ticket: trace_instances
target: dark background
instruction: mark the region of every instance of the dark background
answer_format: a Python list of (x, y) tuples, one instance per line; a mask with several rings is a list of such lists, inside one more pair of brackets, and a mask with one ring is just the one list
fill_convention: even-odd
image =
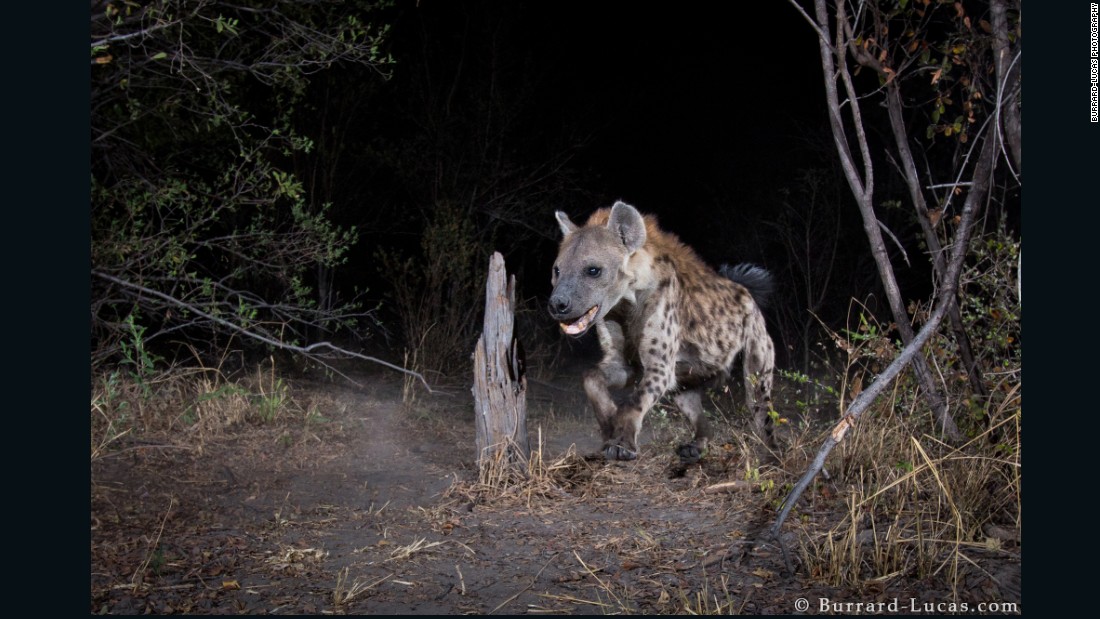
[[(426, 2), (399, 2), (385, 17), (393, 26), (386, 46), (396, 62), (386, 83), (340, 71), (314, 83), (314, 94), (356, 89), (357, 120), (349, 125), (350, 143), (371, 146), (340, 162), (333, 217), (341, 224), (358, 226), (365, 234), (339, 278), (345, 287), (364, 285), (381, 294), (383, 317), (388, 310), (384, 292), (395, 284), (379, 271), (378, 247), (414, 254), (440, 203), (460, 203), (480, 229), (496, 228), (493, 248), (503, 253), (529, 307), (541, 309), (549, 292), (549, 273), (559, 235), (552, 211), (561, 209), (580, 222), (593, 210), (620, 199), (656, 216), (711, 264), (751, 262), (766, 266), (779, 279), (778, 311), (769, 316), (779, 340), (793, 340), (808, 307), (781, 234), (792, 211), (806, 215), (818, 243), (839, 248), (826, 304), (814, 312), (834, 329), (845, 326), (853, 296), (877, 312), (877, 277), (858, 213), (839, 168), (825, 113), (823, 83), (815, 35), (799, 13), (786, 2), (694, 4), (675, 8), (624, 2)], [(905, 299), (923, 298), (930, 292), (928, 264), (917, 245), (919, 232), (910, 213), (897, 209), (880, 214), (910, 255), (907, 266), (893, 245)], [(807, 170), (822, 176), (832, 219), (803, 211), (805, 190), (798, 179)], [(878, 160), (875, 179), (884, 200), (906, 195), (890, 166)], [(522, 207), (503, 216), (491, 197), (508, 192)], [(804, 342), (787, 341), (779, 347), (791, 353)], [(316, 135), (305, 120), (301, 131)]]
[[(570, 148), (569, 170), (581, 180), (584, 198), (566, 194), (561, 208), (576, 217), (620, 198), (658, 216), (666, 226), (694, 242), (716, 242), (713, 234), (758, 216), (766, 209), (760, 202), (783, 186), (799, 166), (821, 165), (829, 152), (815, 152), (813, 140), (829, 139), (816, 42), (804, 20), (787, 3), (698, 3), (685, 10), (649, 10), (635, 3), (426, 2), (399, 3), (390, 46), (398, 63), (387, 95), (397, 95), (399, 107), (409, 100), (398, 93), (429, 71), (435, 80), (453, 86), (469, 105), (488, 96), (489, 79), (526, 109), (515, 112), (530, 129), (513, 144), (516, 159), (536, 159), (556, 146)], [(472, 119), (478, 114), (472, 105), (455, 113)], [(557, 235), (550, 213), (545, 213), (547, 234)], [(736, 259), (736, 248), (726, 247), (730, 259)]]
[[(416, 346), (422, 335), (410, 334), (408, 316), (418, 299), (401, 301), (401, 292), (438, 289), (454, 281), (454, 289), (424, 296), (423, 303), (477, 312), (481, 303), (479, 273), (493, 250), (502, 252), (517, 279), (526, 328), (538, 335), (557, 336), (543, 309), (559, 232), (552, 213), (561, 209), (577, 220), (620, 199), (654, 215), (711, 264), (754, 262), (772, 271), (779, 287), (768, 319), (784, 365), (825, 333), (818, 326), (836, 330), (853, 327), (852, 299), (888, 322), (862, 223), (841, 170), (826, 119), (820, 61), (814, 32), (795, 8), (783, 1), (756, 3), (713, 2), (648, 8), (633, 2), (558, 2), (402, 0), (364, 13), (365, 21), (390, 26), (382, 47), (394, 60), (384, 80), (375, 67), (339, 65), (312, 76), (291, 118), (294, 130), (315, 140), (315, 149), (276, 162), (303, 181), (310, 206), (331, 202), (330, 219), (360, 233), (346, 263), (326, 273), (309, 274), (306, 285), (321, 289), (327, 277), (344, 300), (366, 291), (365, 306), (377, 308), (379, 345), (392, 352)], [(932, 290), (929, 263), (906, 191), (882, 147), (889, 142), (874, 75), (867, 71), (854, 77), (868, 97), (862, 108), (874, 158), (876, 214), (895, 240), (887, 242), (904, 301), (927, 299)], [(949, 178), (960, 147), (953, 139), (923, 142), (929, 94), (913, 87), (909, 130), (933, 179)], [(1019, 186), (998, 182), (982, 224), (986, 233), (1004, 221), (1014, 235), (1022, 230)], [(246, 106), (269, 124), (286, 111), (272, 104), (272, 90), (246, 77), (232, 83)], [(465, 360), (480, 321), (459, 315), (466, 341), (448, 353)], [(443, 284), (430, 282), (424, 274), (438, 274)], [(212, 148), (201, 135), (194, 147)], [(167, 141), (166, 154), (176, 154), (176, 144)], [(809, 295), (807, 280), (819, 288)]]

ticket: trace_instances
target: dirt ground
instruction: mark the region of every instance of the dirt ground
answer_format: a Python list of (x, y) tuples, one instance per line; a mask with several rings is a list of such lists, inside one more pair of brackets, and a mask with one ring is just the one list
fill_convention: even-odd
[[(648, 417), (639, 460), (607, 463), (595, 455), (600, 445), (576, 376), (529, 384), (529, 430), (547, 471), (545, 483), (514, 486), (509, 492), (490, 492), (477, 484), (471, 397), (467, 387), (455, 386), (437, 395), (420, 394), (411, 407), (403, 406), (401, 377), (376, 371), (349, 382), (293, 381), (296, 396), (321, 413), (322, 420), (240, 425), (224, 437), (196, 445), (132, 443), (91, 465), (91, 613), (293, 614), (515, 614), (688, 613), (789, 614), (803, 610), (800, 599), (809, 602), (808, 614), (851, 612), (853, 608), (821, 607), (823, 598), (835, 603), (898, 603), (900, 613), (953, 610), (941, 605), (1019, 600), (1019, 562), (1008, 561), (974, 570), (957, 592), (905, 574), (859, 591), (837, 589), (786, 568), (782, 552), (775, 544), (751, 544), (775, 520), (775, 507), (759, 491), (712, 492), (707, 487), (745, 477), (741, 453), (722, 435), (702, 463), (683, 469), (672, 454), (676, 432), (687, 432), (679, 418)], [(783, 537), (797, 569), (799, 541), (793, 530)]]

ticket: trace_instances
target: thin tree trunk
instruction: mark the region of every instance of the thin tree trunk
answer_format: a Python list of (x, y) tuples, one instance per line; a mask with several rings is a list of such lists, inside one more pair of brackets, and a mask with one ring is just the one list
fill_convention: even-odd
[[(860, 99), (847, 68), (848, 28), (844, 1), (836, 2), (836, 43), (828, 42), (829, 18), (825, 0), (815, 0), (816, 21), (815, 26), (819, 36), (819, 48), (823, 70), (830, 124), (843, 169), (859, 208), (881, 281), (896, 325), (904, 345), (908, 346), (913, 341), (914, 335), (881, 233), (873, 204), (873, 167), (859, 103)], [(922, 355), (917, 355), (913, 362), (913, 369), (929, 403), (936, 415), (945, 435), (955, 440), (961, 435)], [(844, 84), (847, 106), (851, 109), (852, 123), (862, 163), (862, 174), (857, 170), (854, 158), (848, 143), (837, 85), (838, 78)], [(801, 12), (801, 8), (791, 0), (793, 5)]]
[[(996, 73), (999, 117), (999, 127), (1003, 132), (1004, 142), (1008, 145), (1017, 174), (1022, 174), (1022, 119), (1017, 94), (1021, 79), (1022, 66), (1018, 55), (1013, 55), (1008, 35), (1009, 31), (1006, 0), (991, 0), (991, 22), (993, 33), (994, 64)], [(1022, 0), (1019, 5), (1022, 11)]]
[(816, 455), (809, 468), (787, 496), (777, 519), (769, 531), (769, 535), (775, 539), (794, 505), (816, 475), (820, 472), (829, 453), (843, 439), (847, 432), (870, 405), (904, 369), (910, 362), (920, 358), (920, 350), (936, 331), (947, 312), (957, 291), (964, 260), (968, 252), (970, 238), (980, 203), (984, 202), (990, 185), (998, 142), (993, 130), (986, 135), (978, 161), (975, 166), (973, 181), (963, 207), (960, 222), (952, 248), (952, 254), (936, 304), (928, 320), (917, 335), (882, 373), (875, 378), (874, 382), (857, 397), (836, 425)]
[[(899, 165), (908, 187), (911, 199), (917, 211), (917, 218), (921, 226), (932, 260), (935, 272), (940, 280), (944, 282), (946, 266), (938, 236), (931, 221), (913, 156), (908, 143), (908, 136), (902, 114), (902, 103), (897, 80), (892, 80), (887, 85), (887, 105), (891, 127), (899, 155)], [(959, 347), (960, 358), (966, 370), (972, 391), (983, 398), (988, 395), (978, 364), (973, 354), (970, 339), (965, 329), (956, 295), (947, 309), (955, 339)]]
[(486, 284), (486, 300), (483, 332), (477, 343), (474, 354), (474, 384), (472, 389), (475, 400), (477, 458), (483, 480), (488, 472), (497, 479), (503, 471), (510, 470), (526, 473), (530, 450), (526, 424), (526, 382), (521, 348), (514, 335), (515, 276), (507, 277), (504, 258), (496, 251), (491, 258)]

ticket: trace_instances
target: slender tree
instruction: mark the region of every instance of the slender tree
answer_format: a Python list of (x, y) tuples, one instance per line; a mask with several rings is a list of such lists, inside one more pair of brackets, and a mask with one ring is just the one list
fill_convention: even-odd
[[(1019, 137), (1019, 6), (1012, 12), (1016, 30), (1011, 32), (1004, 2), (994, 2), (987, 8), (993, 22), (969, 15), (961, 2), (948, 6), (926, 0), (858, 3), (815, 0), (813, 17), (791, 0), (817, 33), (830, 123), (843, 171), (858, 205), (893, 317), (903, 344), (913, 342), (912, 319), (903, 301), (876, 211), (875, 162), (884, 160), (874, 154), (868, 137), (873, 120), (863, 112), (867, 102), (878, 99), (887, 110), (886, 130), (894, 146), (885, 150), (884, 157), (895, 164), (905, 183), (939, 286), (948, 286), (943, 234), (952, 245), (948, 230), (955, 196), (978, 190), (977, 180), (962, 180), (989, 173), (972, 154), (985, 152), (984, 141), (991, 140), (999, 145)], [(913, 357), (914, 370), (945, 434), (956, 439), (960, 433), (923, 356)], [(961, 359), (976, 394), (986, 393), (955, 298), (950, 298), (945, 310), (952, 324)], [(927, 173), (920, 173), (912, 143), (923, 138), (924, 146)], [(986, 83), (983, 76), (1000, 64), (997, 83)], [(856, 78), (860, 71), (873, 71), (874, 81)], [(914, 137), (913, 127), (923, 121), (927, 131)], [(977, 132), (979, 126), (990, 126), (991, 131)], [(951, 121), (950, 110), (959, 111)], [(917, 93), (907, 100), (905, 92)]]
[[(990, 23), (980, 16), (970, 17), (962, 3), (946, 6), (928, 2), (885, 1), (852, 3), (845, 0), (815, 0), (813, 17), (791, 0), (816, 32), (825, 80), (830, 120), (841, 161), (864, 218), (866, 230), (877, 255), (885, 252), (877, 230), (871, 186), (874, 172), (861, 101), (876, 96), (884, 99), (895, 150), (889, 154), (900, 166), (918, 217), (926, 218), (925, 236), (940, 237), (943, 220), (952, 219), (954, 232), (932, 256), (939, 280), (933, 306), (918, 333), (906, 336), (901, 324), (910, 318), (892, 306), (906, 345), (875, 381), (852, 402), (818, 452), (812, 464), (787, 497), (770, 534), (776, 536), (795, 503), (822, 467), (827, 456), (875, 399), (910, 363), (920, 364), (922, 347), (936, 334), (944, 318), (958, 311), (959, 281), (971, 249), (970, 238), (989, 202), (997, 170), (1008, 167), (1010, 177), (1019, 183), (1019, 70), (1020, 4), (1011, 10), (998, 0), (989, 2)], [(918, 174), (910, 144), (916, 140), (902, 114), (931, 108), (923, 138), (945, 142), (925, 148), (930, 157), (947, 153), (947, 164), (929, 165), (925, 175)], [(853, 74), (856, 67), (874, 70), (878, 82), (869, 94), (858, 90)], [(925, 85), (932, 93), (919, 104), (905, 104), (905, 87)], [(924, 203), (924, 192), (943, 187), (932, 175), (946, 174), (946, 189), (932, 210)], [(953, 419), (941, 409), (939, 418), (949, 435), (954, 427)], [(849, 135), (854, 135), (860, 157), (858, 161), (850, 151)], [(882, 277), (892, 276), (888, 261), (879, 261)], [(950, 107), (962, 111), (953, 119), (945, 114)], [(996, 75), (995, 82), (985, 82), (985, 75)], [(956, 77), (944, 78), (954, 70)]]

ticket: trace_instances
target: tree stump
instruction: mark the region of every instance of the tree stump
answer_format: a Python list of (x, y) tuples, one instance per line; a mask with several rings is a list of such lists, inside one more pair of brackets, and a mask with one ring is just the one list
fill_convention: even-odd
[(526, 422), (526, 381), (522, 349), (514, 334), (515, 277), (507, 277), (504, 259), (498, 251), (491, 256), (486, 285), (486, 300), (483, 329), (474, 352), (474, 384), (472, 389), (475, 401), (477, 458), (482, 481), (493, 483), (506, 480), (513, 473), (526, 474), (530, 451)]

